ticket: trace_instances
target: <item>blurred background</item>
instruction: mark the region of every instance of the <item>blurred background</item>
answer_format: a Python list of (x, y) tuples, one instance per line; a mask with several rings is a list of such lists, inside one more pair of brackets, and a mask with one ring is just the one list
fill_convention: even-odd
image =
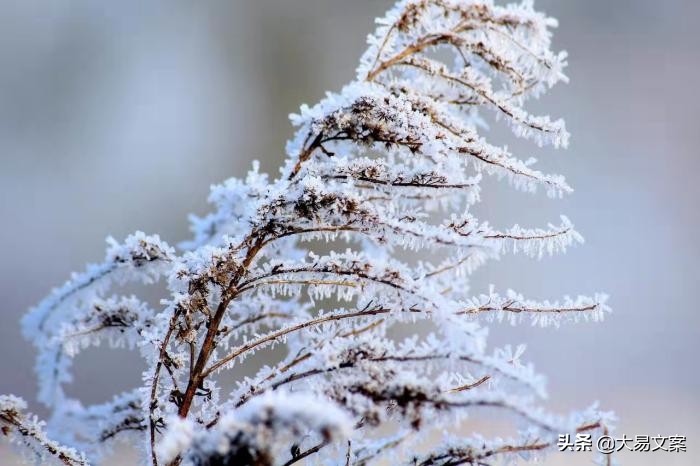
[[(187, 213), (205, 213), (209, 185), (246, 172), (252, 159), (260, 159), (263, 169), (276, 175), (291, 129), (286, 116), (304, 102), (313, 103), (350, 80), (374, 20), (392, 4), (391, 0), (121, 1), (0, 0), (0, 392), (24, 395), (36, 412), (45, 413), (35, 401), (34, 350), (19, 334), (20, 315), (87, 262), (102, 260), (107, 234), (120, 238), (137, 229), (159, 234), (171, 244), (188, 238)], [(561, 20), (553, 43), (570, 54), (569, 85), (559, 86), (529, 108), (565, 117), (573, 138), (569, 151), (541, 150), (515, 139), (496, 122), (487, 137), (494, 143), (507, 143), (518, 156), (538, 156), (544, 171), (564, 172), (577, 193), (562, 200), (518, 194), (501, 183), (489, 183), (478, 213), (500, 227), (516, 223), (535, 226), (567, 213), (588, 242), (565, 255), (540, 262), (508, 256), (475, 274), (473, 292), (485, 290), (491, 282), (501, 289), (511, 287), (535, 299), (607, 291), (615, 311), (605, 323), (542, 329), (496, 325), (491, 328), (492, 344), (528, 343), (527, 356), (548, 377), (552, 408), (563, 413), (598, 400), (619, 415), (619, 435), (687, 435), (689, 454), (628, 453), (620, 458), (626, 465), (694, 465), (700, 430), (700, 321), (695, 294), (700, 286), (698, 228), (700, 131), (698, 127), (700, 55), (699, 3), (691, 0), (601, 0), (575, 1), (537, 0), (536, 6)], [(76, 381), (69, 391), (87, 402), (101, 402), (139, 382), (142, 365), (134, 354), (101, 350), (78, 357)], [(554, 455), (546, 464), (590, 464), (587, 454)], [(110, 464), (134, 464), (133, 452), (119, 449)], [(15, 465), (16, 458), (0, 444), (0, 465)]]

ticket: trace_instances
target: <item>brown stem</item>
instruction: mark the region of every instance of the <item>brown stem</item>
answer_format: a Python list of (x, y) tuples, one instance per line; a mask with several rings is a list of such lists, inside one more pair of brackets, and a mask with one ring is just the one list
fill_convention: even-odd
[(291, 333), (323, 323), (358, 317), (371, 316), (390, 312), (390, 310), (385, 308), (372, 308), (349, 313), (335, 314), (331, 314), (299, 323), (276, 331), (242, 346), (213, 364), (213, 365), (202, 372), (204, 378), (238, 357), (243, 354), (259, 346), (277, 339)]
[(487, 375), (481, 378), (475, 382), (459, 386), (454, 388), (449, 391), (453, 392), (460, 392), (469, 390), (477, 387), (489, 380), (491, 377)]
[(322, 141), (323, 137), (323, 132), (319, 132), (319, 133), (314, 139), (309, 146), (300, 153), (299, 158), (297, 162), (293, 168), (288, 178), (290, 180), (296, 176), (300, 170), (303, 163), (309, 159), (316, 148), (318, 148)]
[(299, 454), (290, 460), (286, 462), (283, 466), (289, 466), (317, 452), (330, 443), (327, 441), (323, 441), (315, 446)]
[(179, 314), (179, 310), (175, 309), (169, 323), (168, 329), (164, 337), (160, 348), (158, 361), (155, 368), (151, 388), (149, 410), (149, 435), (151, 458), (153, 466), (158, 466), (157, 455), (155, 451), (156, 430), (155, 428), (154, 411), (157, 404), (156, 400), (160, 373), (161, 370), (167, 357), (167, 347), (174, 330)]
[(188, 414), (195, 395), (197, 390), (206, 377), (204, 371), (209, 358), (215, 346), (215, 338), (218, 333), (219, 327), (230, 302), (236, 297), (236, 287), (239, 281), (247, 270), (261, 247), (263, 241), (260, 237), (249, 250), (246, 258), (239, 272), (235, 274), (224, 293), (214, 315), (209, 322), (207, 333), (204, 340), (195, 365), (189, 380), (188, 385), (178, 412), (179, 416), (184, 418)]

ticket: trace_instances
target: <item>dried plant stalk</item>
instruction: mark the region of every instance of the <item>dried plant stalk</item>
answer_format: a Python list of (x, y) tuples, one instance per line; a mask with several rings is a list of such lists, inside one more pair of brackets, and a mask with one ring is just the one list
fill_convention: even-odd
[[(524, 104), (564, 78), (565, 54), (550, 51), (550, 34), (555, 21), (534, 10), (530, 2), (502, 7), (487, 0), (403, 0), (380, 19), (352, 83), (291, 118), (297, 129), (279, 177), (272, 182), (254, 166), (245, 180), (231, 179), (212, 189), (213, 213), (192, 222), (194, 238), (178, 252), (156, 237), (137, 232), (120, 245), (112, 240), (104, 262), (72, 277), (26, 316), (23, 330), (38, 348), (39, 399), (54, 411), (47, 431), (69, 449), (47, 438), (40, 423), (22, 413), (25, 405), (15, 397), (0, 397), (2, 434), (30, 448), (41, 461), (77, 465), (99, 460), (104, 448), (120, 437), (143, 447), (143, 463), (154, 465), (266, 465), (322, 461), (342, 465), (393, 464), (429, 465), (488, 464), (500, 458), (536, 459), (554, 448), (558, 433), (608, 432), (611, 416), (593, 408), (566, 416), (549, 415), (537, 406), (545, 394), (542, 378), (520, 360), (523, 350), (507, 347), (487, 354), (483, 318), (519, 322), (528, 316), (538, 326), (583, 319), (601, 320), (608, 311), (604, 295), (539, 303), (511, 291), (469, 295), (468, 278), (481, 264), (506, 252), (521, 252), (536, 258), (562, 252), (582, 239), (568, 219), (542, 229), (495, 229), (471, 215), (470, 207), (481, 199), (480, 184), (483, 175), (494, 175), (529, 193), (541, 189), (554, 198), (572, 191), (562, 176), (545, 174), (479, 136), (481, 109), (489, 110), (510, 125), (517, 136), (564, 148), (569, 139), (563, 121), (526, 113)], [(70, 379), (71, 357), (103, 341), (137, 349), (149, 364), (142, 385), (102, 405), (84, 407), (61, 390)], [(471, 414), (510, 413), (521, 434), (510, 440), (462, 436), (456, 428)], [(237, 370), (253, 352), (282, 345), (285, 356), (233, 387), (216, 383), (219, 373)], [(152, 283), (165, 277), (170, 295), (157, 310), (134, 297), (109, 296), (115, 284), (134, 282)], [(422, 328), (429, 321), (435, 331), (398, 342), (388, 332), (398, 323)], [(318, 253), (320, 244), (340, 240), (348, 243), (345, 252)], [(437, 444), (427, 440), (437, 429), (452, 432)], [(402, 249), (416, 253), (408, 261)]]

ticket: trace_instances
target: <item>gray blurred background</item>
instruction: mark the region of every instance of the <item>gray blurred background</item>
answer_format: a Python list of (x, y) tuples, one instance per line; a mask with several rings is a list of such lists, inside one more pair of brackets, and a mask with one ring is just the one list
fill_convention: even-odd
[[(158, 233), (172, 244), (188, 237), (186, 214), (206, 212), (208, 185), (245, 173), (252, 159), (261, 159), (263, 169), (276, 175), (291, 128), (286, 117), (303, 102), (312, 103), (351, 79), (374, 19), (391, 5), (389, 0), (122, 1), (118, 2), (2, 0), (0, 4), (0, 363), (0, 393), (20, 393), (42, 414), (34, 398), (33, 348), (20, 337), (18, 321), (25, 310), (87, 262), (102, 260), (106, 234), (120, 238), (137, 229)], [(700, 142), (697, 114), (700, 107), (698, 2), (677, 0), (556, 1), (538, 0), (535, 5), (561, 20), (554, 47), (570, 52), (569, 85), (558, 87), (531, 108), (564, 117), (573, 136), (569, 151), (542, 150), (514, 139), (496, 123), (488, 137), (495, 143), (507, 143), (518, 155), (537, 155), (544, 169), (565, 173), (577, 192), (561, 201), (515, 193), (503, 184), (490, 183), (479, 212), (497, 225), (537, 225), (566, 212), (588, 241), (566, 255), (540, 262), (510, 256), (481, 270), (472, 282), (475, 293), (493, 283), (538, 298), (609, 291), (615, 312), (604, 324), (585, 324), (557, 329), (493, 326), (492, 343), (528, 343), (527, 358), (548, 376), (552, 408), (563, 412), (597, 400), (620, 415), (619, 434), (687, 435), (689, 454), (629, 453), (621, 458), (626, 465), (694, 465), (700, 429), (700, 315), (697, 311), (699, 195), (697, 146)], [(134, 354), (102, 350), (78, 357), (76, 382), (69, 391), (88, 402), (101, 402), (139, 382), (141, 363)], [(133, 464), (128, 447), (115, 455), (114, 464)], [(565, 456), (565, 464), (589, 464), (586, 454)], [(15, 465), (14, 457), (0, 445), (0, 465)]]

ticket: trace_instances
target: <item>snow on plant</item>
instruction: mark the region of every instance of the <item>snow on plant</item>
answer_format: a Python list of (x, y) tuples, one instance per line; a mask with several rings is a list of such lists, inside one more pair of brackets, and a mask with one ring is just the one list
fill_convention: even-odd
[[(403, 0), (380, 19), (352, 83), (290, 118), (296, 128), (280, 176), (272, 182), (255, 164), (245, 180), (231, 179), (211, 190), (212, 213), (191, 223), (194, 237), (178, 252), (155, 236), (136, 233), (120, 244), (111, 240), (105, 259), (56, 289), (24, 318), (24, 332), (38, 350), (39, 399), (54, 412), (47, 427), (25, 412), (24, 402), (12, 396), (0, 397), (2, 436), (27, 448), (29, 459), (75, 466), (97, 461), (116, 439), (142, 446), (144, 465), (289, 465), (303, 462), (345, 465), (391, 464), (424, 465), (492, 464), (501, 460), (533, 460), (556, 448), (558, 433), (606, 433), (612, 416), (591, 409), (567, 416), (550, 415), (539, 406), (546, 395), (542, 377), (521, 360), (523, 347), (487, 351), (482, 318), (547, 325), (582, 319), (601, 320), (608, 309), (603, 295), (539, 303), (512, 291), (469, 294), (468, 277), (486, 261), (507, 252), (521, 252), (536, 258), (562, 252), (582, 239), (568, 219), (544, 228), (495, 228), (471, 215), (470, 207), (481, 199), (480, 185), (483, 175), (504, 178), (516, 189), (559, 197), (572, 191), (562, 176), (543, 173), (479, 136), (482, 109), (507, 122), (517, 136), (563, 148), (569, 139), (563, 121), (529, 114), (522, 105), (562, 80), (567, 55), (550, 51), (550, 35), (556, 22), (533, 9), (532, 2), (498, 7), (488, 0)], [(64, 394), (74, 355), (102, 342), (137, 349), (148, 363), (141, 385), (103, 405), (85, 406)], [(467, 434), (471, 418), (508, 414), (518, 435), (492, 439)], [(166, 279), (169, 295), (156, 309), (133, 296), (119, 296), (119, 287), (132, 282), (150, 284)], [(227, 370), (235, 375), (250, 355), (275, 346), (277, 359), (251, 377), (238, 377), (234, 387), (219, 377)], [(414, 328), (415, 336), (398, 342), (391, 330), (397, 327)], [(322, 252), (341, 244), (341, 252)]]

